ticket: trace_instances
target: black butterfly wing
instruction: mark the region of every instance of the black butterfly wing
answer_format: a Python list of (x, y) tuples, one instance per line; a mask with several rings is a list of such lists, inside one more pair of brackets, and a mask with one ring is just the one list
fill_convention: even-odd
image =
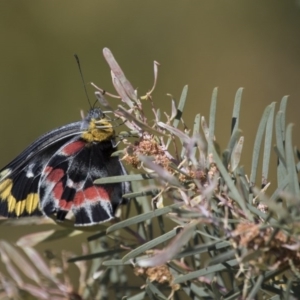
[(63, 220), (68, 212), (71, 210), (75, 217), (75, 225), (80, 226), (91, 225), (107, 221), (113, 218), (117, 207), (123, 202), (122, 195), (130, 190), (129, 183), (119, 183), (100, 185), (94, 185), (94, 180), (103, 177), (121, 175), (126, 173), (118, 157), (110, 157), (115, 150), (112, 140), (89, 143), (79, 137), (74, 137), (71, 141), (65, 144), (51, 157), (44, 169), (39, 184), (39, 189), (41, 200), (41, 209), (48, 215), (57, 212), (57, 220)]
[(42, 136), (27, 148), (9, 164), (0, 171), (0, 215), (7, 217), (16, 217), (36, 215), (41, 215), (40, 200), (38, 188), (42, 171), (49, 160), (58, 149), (75, 135), (81, 134), (80, 133), (81, 122), (76, 122), (58, 128)]
[(122, 195), (130, 190), (129, 183), (119, 183), (103, 185), (94, 185), (94, 180), (98, 178), (126, 174), (124, 167), (117, 157), (110, 157), (115, 150), (113, 137), (114, 133), (113, 128), (100, 109), (96, 108), (91, 110), (84, 120), (58, 128), (44, 135), (26, 149), (13, 161), (0, 171), (0, 215), (8, 217), (17, 217), (43, 214), (48, 215), (56, 213), (58, 220), (63, 220), (70, 209), (75, 216), (75, 225), (89, 225), (107, 221), (114, 217), (115, 210), (123, 201)]

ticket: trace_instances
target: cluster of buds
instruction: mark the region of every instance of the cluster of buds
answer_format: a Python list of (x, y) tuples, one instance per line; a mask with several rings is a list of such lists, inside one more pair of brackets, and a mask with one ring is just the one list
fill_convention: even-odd
[(272, 226), (268, 227), (253, 223), (245, 222), (237, 225), (236, 230), (232, 234), (232, 242), (241, 249), (243, 248), (248, 250), (247, 253), (249, 253), (257, 251), (257, 255), (248, 263), (252, 266), (259, 272), (261, 265), (265, 265), (267, 260), (269, 265), (273, 270), (291, 263), (298, 268), (300, 267), (300, 248), (298, 244), (284, 232), (281, 230), (276, 231)]
[(170, 159), (167, 156), (165, 152), (160, 145), (157, 140), (154, 136), (147, 133), (144, 133), (141, 138), (132, 145), (128, 146), (126, 149), (126, 154), (123, 158), (128, 164), (135, 168), (141, 168), (141, 162), (139, 158), (141, 156), (148, 156), (153, 158), (153, 162), (169, 171), (173, 170), (169, 167), (170, 163)]

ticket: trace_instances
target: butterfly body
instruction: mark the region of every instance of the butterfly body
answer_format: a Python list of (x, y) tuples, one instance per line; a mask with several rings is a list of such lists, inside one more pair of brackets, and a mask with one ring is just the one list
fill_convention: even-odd
[(55, 213), (57, 220), (63, 221), (67, 213), (71, 210), (75, 217), (75, 225), (92, 225), (113, 219), (116, 208), (125, 201), (121, 196), (130, 190), (129, 182), (99, 185), (93, 183), (97, 178), (122, 175), (127, 174), (118, 157), (112, 157), (111, 154), (116, 151), (113, 127), (99, 108), (95, 108), (90, 111), (86, 118), (79, 122), (72, 123), (58, 128), (42, 136), (26, 149), (15, 159), (0, 171), (0, 215), (8, 217), (16, 217), (38, 215), (51, 215)]

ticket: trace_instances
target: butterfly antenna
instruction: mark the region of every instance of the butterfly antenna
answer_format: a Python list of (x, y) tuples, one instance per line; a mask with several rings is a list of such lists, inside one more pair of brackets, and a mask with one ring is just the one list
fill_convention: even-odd
[(76, 60), (80, 74), (83, 85), (87, 99), (90, 106), (90, 107), (94, 107), (91, 104), (87, 91), (86, 85), (85, 82), (83, 75), (83, 73), (81, 67), (79, 58), (77, 54), (74, 54), (74, 56)]

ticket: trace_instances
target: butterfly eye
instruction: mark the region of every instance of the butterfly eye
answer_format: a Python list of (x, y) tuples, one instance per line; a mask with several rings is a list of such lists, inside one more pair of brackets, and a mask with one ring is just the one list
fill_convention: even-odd
[(87, 114), (86, 120), (89, 121), (93, 119), (99, 121), (100, 121), (105, 118), (105, 114), (103, 112), (100, 108), (95, 108), (91, 110), (90, 111), (88, 115)]

